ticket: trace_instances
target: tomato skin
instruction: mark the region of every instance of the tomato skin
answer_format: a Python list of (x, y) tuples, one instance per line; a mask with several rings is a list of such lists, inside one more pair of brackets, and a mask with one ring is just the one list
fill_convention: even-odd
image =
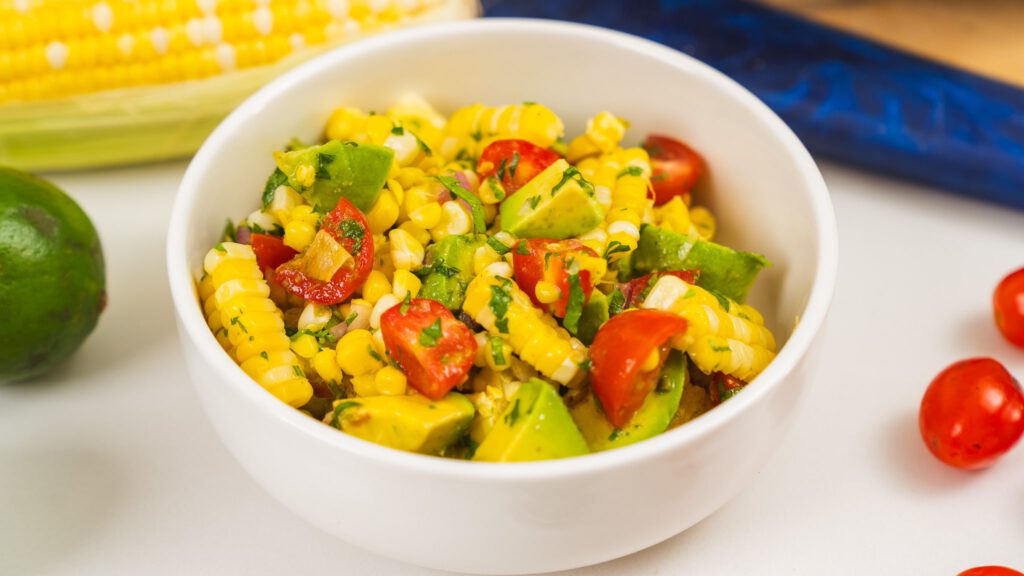
[(1021, 572), (1002, 566), (982, 566), (968, 569), (958, 574), (958, 576), (1024, 576)]
[[(667, 340), (687, 330), (686, 320), (672, 313), (656, 310), (628, 310), (611, 318), (598, 330), (590, 349), (590, 383), (609, 421), (618, 428), (625, 426), (643, 403), (647, 395), (654, 389), (663, 364), (668, 354)], [(652, 352), (659, 352), (660, 359), (655, 370), (644, 372), (641, 368)]]
[(281, 265), (295, 257), (299, 252), (292, 248), (284, 244), (282, 238), (265, 234), (253, 233), (250, 236), (250, 244), (261, 270), (269, 269), (275, 269)]
[(954, 363), (937, 375), (926, 390), (920, 406), (919, 427), (926, 446), (941, 461), (953, 467), (964, 469), (981, 469), (989, 466), (1016, 443), (1024, 432), (1024, 395), (1018, 383), (1000, 363), (990, 358), (974, 358)]
[(663, 276), (669, 275), (674, 276), (682, 280), (688, 284), (694, 284), (700, 272), (696, 270), (676, 270), (674, 271), (664, 271), (654, 272), (640, 277), (625, 283), (620, 286), (620, 290), (624, 297), (624, 308), (637, 307), (646, 296), (645, 291), (652, 286)]
[(993, 295), (993, 303), (995, 323), (1006, 340), (1019, 347), (1024, 348), (1024, 267), (1005, 277), (998, 285)]
[(703, 158), (683, 142), (667, 136), (649, 135), (641, 145), (650, 155), (652, 171), (651, 183), (655, 194), (655, 205), (662, 205), (677, 196), (688, 197), (693, 187), (706, 170)]
[[(334, 209), (322, 218), (320, 230), (328, 233), (346, 249), (355, 259), (355, 265), (351, 267), (343, 267), (336, 272), (329, 282), (309, 277), (301, 267), (299, 256), (281, 265), (276, 269), (275, 280), (291, 293), (313, 302), (328, 305), (338, 304), (350, 297), (365, 281), (372, 269), (374, 252), (372, 239), (367, 221), (363, 213), (347, 199), (342, 197)], [(355, 233), (345, 234), (346, 228)]]
[(712, 406), (716, 406), (722, 402), (732, 397), (748, 384), (748, 383), (740, 379), (722, 372), (715, 372), (711, 375), (710, 384), (708, 389), (709, 397)]
[[(477, 172), (481, 182), (492, 176), (497, 175), (507, 196), (512, 194), (561, 157), (553, 151), (538, 146), (526, 140), (514, 139), (494, 141), (484, 148), (478, 161)], [(501, 169), (504, 162), (505, 169)]]
[[(409, 385), (425, 396), (437, 400), (466, 379), (477, 353), (477, 343), (470, 328), (455, 318), (449, 309), (439, 302), (428, 299), (416, 298), (405, 304), (399, 304), (385, 311), (381, 318), (381, 329), (386, 348), (391, 356), (399, 365), (407, 377)], [(441, 333), (432, 347), (420, 340), (422, 332), (436, 322), (439, 318)]]
[[(568, 263), (573, 256), (584, 255), (597, 258), (597, 253), (576, 239), (565, 240), (532, 238), (519, 241), (512, 250), (514, 278), (517, 284), (531, 299), (536, 306), (563, 319), (566, 314), (570, 292), (570, 274), (568, 270)], [(536, 284), (543, 279), (557, 286), (561, 292), (560, 300), (550, 304), (540, 303), (535, 294)], [(589, 270), (580, 269), (578, 273), (580, 283), (584, 296), (584, 304), (588, 300), (593, 290), (593, 284)]]

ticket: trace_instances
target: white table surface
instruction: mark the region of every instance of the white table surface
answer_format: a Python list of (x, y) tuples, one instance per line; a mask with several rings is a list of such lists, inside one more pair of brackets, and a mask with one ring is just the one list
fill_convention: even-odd
[[(784, 444), (750, 486), (716, 514), (681, 535), (630, 557), (569, 573), (580, 576), (662, 574), (735, 575), (953, 575), (972, 565), (999, 563), (1024, 569), (1024, 447), (1019, 446), (991, 470), (971, 474), (947, 468), (928, 455), (917, 433), (917, 404), (930, 379), (953, 359), (990, 354), (1024, 377), (1024, 353), (1001, 340), (991, 320), (990, 292), (1003, 274), (1024, 265), (1024, 214), (832, 165), (822, 167), (833, 195), (840, 228), (840, 276), (819, 376)], [(53, 179), (82, 204), (99, 228), (107, 259), (110, 304), (95, 332), (70, 362), (38, 382), (0, 387), (0, 575), (225, 574), (434, 574), (366, 553), (310, 527), (260, 490), (225, 450), (202, 413), (182, 365), (165, 274), (164, 243), (170, 209), (185, 163), (174, 162), (130, 168), (54, 175)]]

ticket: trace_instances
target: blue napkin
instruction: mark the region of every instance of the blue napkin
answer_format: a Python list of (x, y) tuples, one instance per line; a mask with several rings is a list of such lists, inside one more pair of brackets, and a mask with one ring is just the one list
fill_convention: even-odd
[(1024, 90), (913, 55), (782, 12), (740, 0), (482, 0), (486, 17), (532, 17), (573, 21), (611, 28), (652, 39), (698, 58), (732, 77), (762, 99), (791, 126), (812, 153), (972, 196), (1024, 209)]

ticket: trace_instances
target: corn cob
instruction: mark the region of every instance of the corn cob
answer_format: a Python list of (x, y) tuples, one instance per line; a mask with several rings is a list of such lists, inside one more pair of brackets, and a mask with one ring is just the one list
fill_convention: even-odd
[(448, 7), (445, 0), (353, 0), (346, 2), (327, 0), (136, 0), (0, 0), (0, 102), (41, 100), (117, 88), (193, 80), (273, 63), (291, 54), (416, 19)]
[(652, 202), (649, 198), (651, 168), (648, 154), (643, 148), (616, 149), (603, 155), (582, 159), (579, 164), (579, 171), (594, 184), (597, 199), (607, 207), (603, 240), (606, 248), (618, 247), (611, 251), (609, 260), (613, 262), (635, 250), (639, 237), (639, 226)]
[(764, 325), (761, 316), (749, 306), (739, 305), (727, 299), (721, 299), (700, 287), (691, 285), (676, 277), (667, 275), (658, 279), (640, 307), (673, 312), (687, 319), (688, 325), (686, 332), (673, 340), (673, 346), (688, 353), (696, 366), (705, 373), (720, 371), (748, 382), (761, 372), (775, 356), (776, 344), (774, 337)]
[(525, 362), (556, 382), (567, 385), (574, 381), (580, 370), (579, 365), (586, 359), (586, 349), (551, 322), (546, 322), (540, 311), (534, 308), (528, 296), (509, 279), (485, 274), (476, 277), (467, 288), (463, 310), (492, 335), (505, 338), (513, 351)]
[(270, 290), (260, 271), (252, 249), (247, 245), (223, 242), (205, 256), (204, 267), (207, 275), (200, 283), (199, 289), (208, 323), (217, 335), (219, 341), (232, 355), (246, 373), (276, 397), (294, 407), (300, 407), (308, 402), (312, 395), (312, 387), (303, 374), (298, 359), (290, 349), (291, 342), (286, 333), (280, 311), (268, 297)]

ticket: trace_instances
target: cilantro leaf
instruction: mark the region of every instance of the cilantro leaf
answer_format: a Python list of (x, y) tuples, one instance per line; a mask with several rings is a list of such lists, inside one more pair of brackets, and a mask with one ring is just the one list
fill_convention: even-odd
[(422, 330), (419, 335), (419, 343), (426, 347), (433, 347), (437, 345), (443, 334), (442, 332), (441, 319), (437, 318), (432, 323)]
[(585, 296), (578, 273), (574, 273), (569, 275), (569, 291), (568, 302), (565, 316), (563, 320), (563, 326), (571, 333), (575, 335), (578, 330), (578, 325), (582, 312), (585, 301)]
[(482, 201), (461, 185), (457, 179), (451, 176), (446, 176), (441, 175), (434, 177), (450, 191), (452, 195), (466, 201), (470, 206), (476, 233), (484, 233), (486, 229), (486, 223), (484, 217), (484, 209)]

